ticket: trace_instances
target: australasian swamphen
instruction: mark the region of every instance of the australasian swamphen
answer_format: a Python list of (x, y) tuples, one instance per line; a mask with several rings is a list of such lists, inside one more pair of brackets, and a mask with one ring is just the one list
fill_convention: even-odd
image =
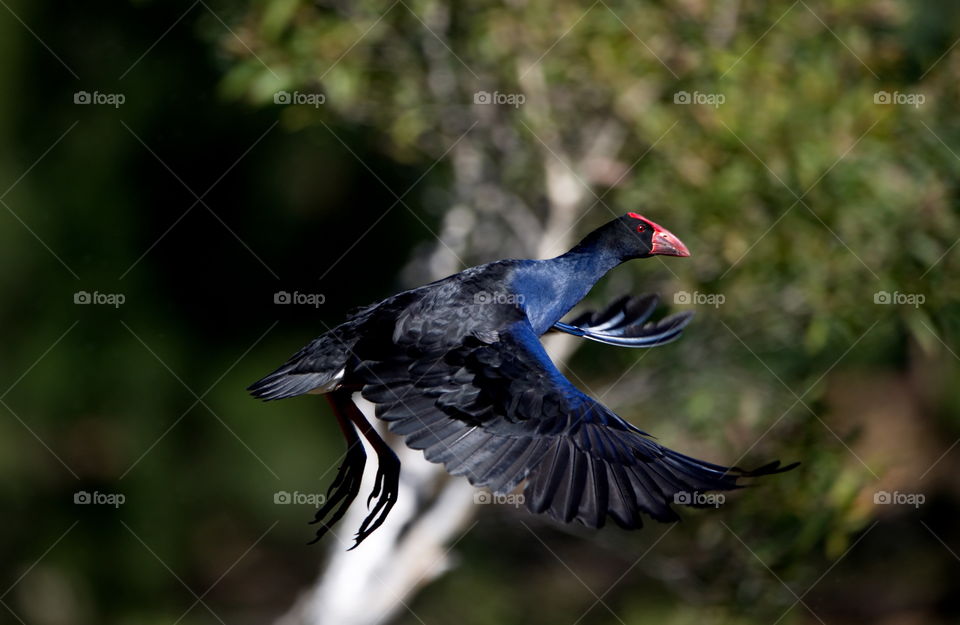
[(256, 398), (274, 400), (310, 393), (327, 395), (349, 448), (324, 505), (316, 514), (317, 540), (341, 517), (358, 494), (366, 457), (358, 431), (378, 454), (378, 473), (368, 504), (377, 500), (355, 537), (354, 548), (382, 524), (397, 499), (400, 461), (351, 400), (355, 391), (376, 405), (376, 414), (413, 449), (423, 450), (426, 460), (444, 465), (449, 474), (466, 476), (470, 483), (504, 495), (525, 482), (526, 507), (564, 522), (577, 520), (588, 527), (601, 528), (608, 516), (625, 529), (642, 527), (641, 512), (661, 522), (679, 519), (669, 504), (688, 502), (690, 493), (738, 488), (738, 479), (786, 471), (777, 461), (751, 471), (706, 462), (666, 449), (643, 432), (573, 386), (557, 369), (539, 340), (548, 331), (560, 331), (609, 344), (633, 347), (659, 346), (677, 337), (692, 315), (680, 313), (653, 324), (647, 321), (656, 305), (656, 296), (622, 297), (600, 313), (586, 313), (566, 324), (559, 321), (607, 271), (626, 261), (656, 255), (689, 256), (688, 250), (674, 234), (634, 212), (597, 228), (566, 254), (547, 260), (503, 260), (478, 266), (355, 311), (344, 323), (309, 343), (282, 366), (248, 388)]

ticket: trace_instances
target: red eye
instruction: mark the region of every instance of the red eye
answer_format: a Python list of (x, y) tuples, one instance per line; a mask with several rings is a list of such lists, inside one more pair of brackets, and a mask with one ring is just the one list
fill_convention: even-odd
[(637, 226), (636, 231), (641, 233), (645, 231), (646, 227), (646, 226), (642, 224)]

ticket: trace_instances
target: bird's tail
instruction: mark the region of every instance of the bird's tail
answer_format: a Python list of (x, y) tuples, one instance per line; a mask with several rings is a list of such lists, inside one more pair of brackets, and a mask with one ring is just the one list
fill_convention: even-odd
[(247, 389), (254, 397), (267, 401), (287, 398), (311, 392), (324, 393), (334, 390), (343, 378), (347, 349), (321, 337), (312, 342), (294, 355), (285, 363), (273, 372), (250, 385)]
[(254, 397), (267, 401), (282, 399), (308, 393), (312, 391), (321, 393), (333, 390), (339, 381), (336, 377), (325, 374), (309, 372), (305, 373), (297, 373), (284, 366), (250, 385), (247, 389)]

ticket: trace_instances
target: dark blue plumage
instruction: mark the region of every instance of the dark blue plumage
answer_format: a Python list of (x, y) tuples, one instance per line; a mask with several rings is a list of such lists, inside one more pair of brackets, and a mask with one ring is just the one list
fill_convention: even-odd
[(607, 271), (628, 260), (656, 255), (688, 256), (688, 251), (673, 234), (633, 212), (598, 228), (566, 254), (550, 260), (506, 260), (475, 267), (436, 282), (394, 296), (353, 313), (346, 322), (308, 344), (274, 372), (249, 387), (253, 395), (267, 401), (308, 393), (327, 393), (348, 443), (348, 454), (331, 488), (331, 496), (317, 515), (318, 522), (333, 514), (318, 530), (318, 538), (339, 518), (356, 495), (365, 459), (356, 431), (368, 439), (377, 453), (380, 467), (373, 498), (377, 502), (357, 534), (355, 547), (384, 521), (395, 500), (399, 462), (349, 398), (355, 391), (376, 405), (376, 414), (412, 448), (423, 450), (426, 460), (443, 464), (452, 475), (465, 475), (472, 484), (505, 494), (524, 483), (527, 508), (565, 522), (576, 520), (590, 527), (601, 527), (608, 517), (627, 529), (642, 526), (641, 513), (662, 521), (677, 519), (670, 505), (687, 493), (738, 488), (737, 479), (788, 470), (775, 462), (753, 471), (707, 463), (667, 449), (576, 388), (554, 366), (538, 338), (547, 331), (561, 331), (604, 343), (632, 347), (650, 347), (674, 340), (689, 321), (690, 314), (675, 315), (654, 323), (648, 321), (657, 303), (654, 296), (620, 298), (601, 313), (586, 313), (567, 323), (559, 322)]

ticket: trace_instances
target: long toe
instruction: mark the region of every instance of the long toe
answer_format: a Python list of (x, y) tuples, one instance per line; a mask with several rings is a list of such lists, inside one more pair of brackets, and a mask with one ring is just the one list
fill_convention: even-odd
[(389, 463), (379, 468), (375, 488), (371, 498), (376, 497), (376, 504), (362, 523), (355, 538), (355, 543), (350, 549), (354, 549), (384, 523), (396, 501), (398, 495), (400, 468), (398, 463)]
[[(328, 495), (324, 504), (317, 512), (311, 524), (322, 523), (313, 540), (307, 544), (313, 544), (322, 538), (344, 515), (346, 511), (358, 495), (366, 461), (366, 455), (361, 446), (357, 445), (349, 450), (331, 487), (332, 493)], [(328, 521), (323, 521), (332, 510), (333, 514)]]

